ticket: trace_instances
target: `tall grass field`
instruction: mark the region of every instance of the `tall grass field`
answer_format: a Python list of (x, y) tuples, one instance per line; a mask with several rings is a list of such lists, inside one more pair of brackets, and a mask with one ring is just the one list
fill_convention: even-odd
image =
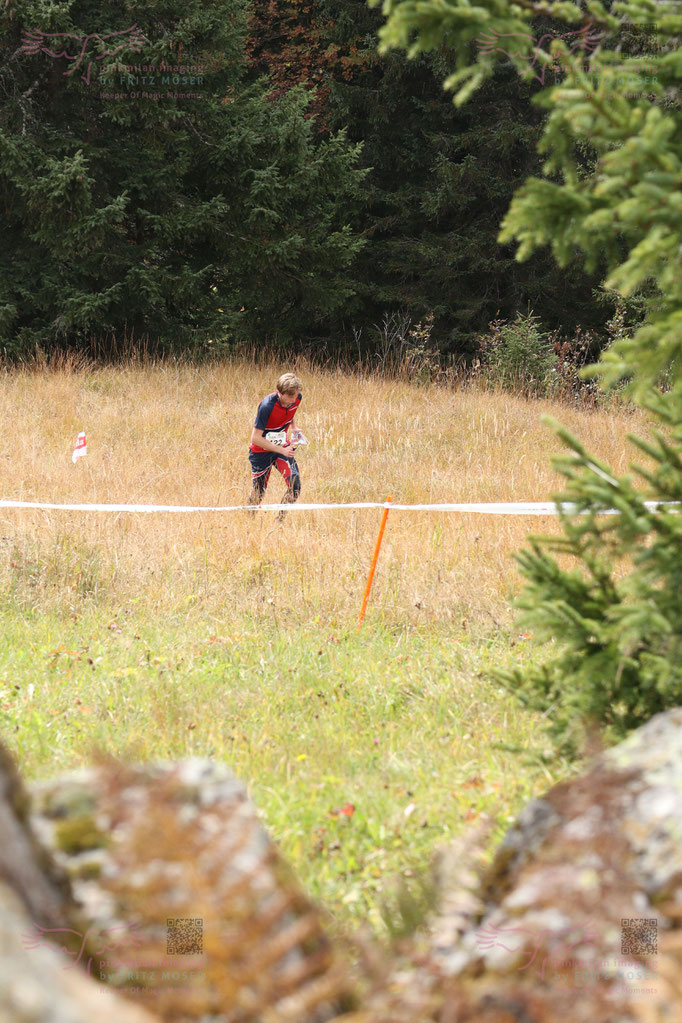
[[(405, 511), (390, 512), (365, 622), (355, 628), (381, 516), (381, 510), (291, 511), (281, 523), (269, 512), (163, 514), (1, 509), (0, 532), (0, 731), (28, 779), (90, 763), (97, 750), (142, 760), (193, 755), (223, 759), (246, 782), (267, 826), (307, 888), (342, 923), (367, 919), (378, 933), (388, 927), (396, 884), (418, 877), (437, 846), (487, 817), (497, 840), (524, 802), (567, 774), (568, 766), (532, 767), (523, 754), (547, 744), (541, 723), (491, 678), (494, 666), (544, 655), (515, 623), (512, 602), (522, 585), (512, 557), (528, 533), (557, 530), (555, 519)], [(28, 501), (210, 506), (243, 504), (250, 491), (248, 444), (257, 406), (282, 371), (293, 369), (303, 381), (303, 401), (296, 419), (311, 443), (297, 452), (304, 502), (385, 501), (404, 503), (542, 501), (562, 488), (549, 458), (561, 445), (540, 418), (549, 412), (575, 433), (590, 451), (622, 473), (631, 458), (626, 432), (644, 432), (642, 412), (621, 407), (596, 411), (526, 399), (476, 386), (419, 385), (341, 371), (239, 361), (200, 366), (163, 363), (94, 368), (67, 361), (57, 368), (6, 370), (0, 377), (0, 497)], [(278, 504), (285, 487), (274, 469), (265, 500)], [(88, 456), (72, 463), (76, 434), (87, 432)]]

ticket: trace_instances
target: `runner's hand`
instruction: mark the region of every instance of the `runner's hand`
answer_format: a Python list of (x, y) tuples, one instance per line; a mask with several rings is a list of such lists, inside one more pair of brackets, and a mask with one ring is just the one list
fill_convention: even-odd
[(294, 454), (295, 449), (292, 445), (288, 443), (282, 447), (282, 452), (286, 458), (292, 458)]

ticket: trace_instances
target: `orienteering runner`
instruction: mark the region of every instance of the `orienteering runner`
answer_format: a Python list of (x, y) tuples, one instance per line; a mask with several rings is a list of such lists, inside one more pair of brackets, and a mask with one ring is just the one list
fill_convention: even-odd
[[(293, 427), (294, 416), (302, 400), (300, 380), (293, 373), (284, 373), (277, 380), (276, 391), (266, 396), (259, 404), (252, 432), (249, 454), (252, 478), (252, 490), (248, 500), (249, 505), (256, 505), (262, 502), (273, 465), (281, 474), (288, 488), (281, 503), (292, 503), (298, 499), (301, 487), (299, 469), (294, 456), (298, 431)], [(283, 511), (277, 516), (280, 520), (285, 516)]]

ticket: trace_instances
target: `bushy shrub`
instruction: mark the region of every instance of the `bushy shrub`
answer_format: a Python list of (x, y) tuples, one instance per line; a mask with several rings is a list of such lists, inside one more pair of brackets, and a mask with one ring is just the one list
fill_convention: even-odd
[(558, 360), (551, 337), (540, 329), (538, 317), (529, 314), (518, 313), (513, 322), (502, 319), (496, 320), (490, 324), (488, 333), (477, 338), (480, 364), (485, 379), (508, 389), (538, 396), (548, 394), (556, 385)]

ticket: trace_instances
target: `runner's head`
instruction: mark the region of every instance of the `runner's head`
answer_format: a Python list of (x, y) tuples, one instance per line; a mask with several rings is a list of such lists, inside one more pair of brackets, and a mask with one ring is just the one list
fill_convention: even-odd
[(301, 389), (301, 382), (293, 373), (285, 373), (280, 376), (277, 382), (276, 388), (280, 403), (286, 407), (292, 404), (296, 399)]

